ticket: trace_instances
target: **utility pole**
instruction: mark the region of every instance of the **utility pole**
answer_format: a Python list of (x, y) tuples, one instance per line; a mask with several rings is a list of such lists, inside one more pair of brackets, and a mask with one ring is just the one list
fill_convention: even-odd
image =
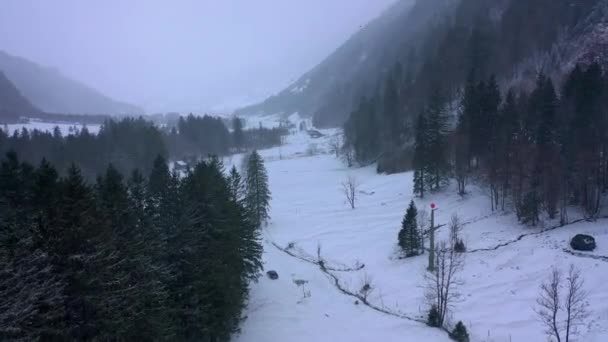
[(429, 262), (427, 270), (431, 272), (434, 272), (435, 268), (435, 236), (434, 213), (436, 209), (436, 207), (435, 203), (431, 203), (431, 224), (429, 232)]

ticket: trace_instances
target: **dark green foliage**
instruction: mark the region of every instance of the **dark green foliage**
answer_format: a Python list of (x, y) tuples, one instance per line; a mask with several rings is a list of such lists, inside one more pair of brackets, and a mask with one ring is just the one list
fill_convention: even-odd
[[(120, 121), (107, 120), (102, 127), (97, 135), (91, 134), (86, 127), (64, 138), (58, 129), (52, 133), (35, 130), (29, 131), (23, 130), (8, 137), (0, 138), (0, 152), (5, 153), (10, 150), (14, 150), (30, 163), (37, 164), (44, 158), (54, 165), (63, 173), (71, 163), (76, 163), (86, 179), (91, 180), (99, 173), (103, 172), (107, 164), (111, 163), (122, 173), (126, 174), (135, 168), (148, 171), (157, 155), (167, 156), (167, 150), (162, 133), (151, 123), (142, 118), (136, 119), (127, 118)], [(0, 135), (5, 135), (3, 131)]]
[(73, 163), (77, 164), (86, 180), (94, 180), (97, 175), (104, 172), (107, 165), (111, 164), (122, 174), (128, 175), (133, 169), (140, 169), (144, 175), (150, 172), (155, 158), (159, 155), (170, 160), (195, 160), (199, 157), (211, 154), (225, 155), (232, 151), (247, 148), (263, 148), (280, 145), (283, 137), (289, 131), (285, 128), (260, 128), (245, 130), (241, 128), (232, 137), (222, 119), (208, 116), (197, 117), (191, 115), (185, 118), (180, 118), (175, 127), (167, 128), (160, 128), (142, 118), (126, 118), (116, 121), (108, 119), (103, 124), (98, 134), (91, 134), (86, 127), (72, 132), (67, 136), (62, 136), (60, 130), (55, 128), (54, 133), (23, 129), (10, 134), (0, 129), (0, 153), (4, 154), (13, 149), (28, 162), (37, 165), (44, 158), (55, 166), (62, 173)]
[(440, 327), (440, 317), (439, 312), (436, 306), (436, 305), (433, 304), (430, 309), (427, 318), (427, 325), (433, 327)]
[(268, 182), (268, 177), (262, 157), (254, 150), (247, 158), (246, 170), (247, 172), (245, 184), (246, 184), (246, 189), (245, 204), (249, 213), (251, 221), (256, 227), (259, 227), (269, 219), (269, 212), (271, 195)]
[(428, 186), (426, 183), (426, 173), (428, 169), (429, 151), (429, 142), (427, 136), (428, 126), (426, 117), (422, 114), (418, 119), (416, 130), (415, 148), (413, 164), (414, 168), (414, 193), (420, 197), (423, 198)]
[(430, 97), (425, 114), (427, 118), (427, 123), (426, 128), (423, 132), (426, 136), (424, 140), (426, 145), (426, 153), (428, 153), (426, 167), (427, 171), (425, 177), (427, 178), (426, 183), (431, 190), (437, 190), (448, 182), (450, 167), (448, 160), (447, 149), (447, 116), (445, 112), (443, 99), (439, 90), (435, 89)]
[(522, 223), (532, 225), (536, 225), (539, 219), (540, 209), (540, 201), (537, 194), (535, 190), (530, 190), (524, 197), (522, 202), (518, 205), (517, 212), (518, 217)]
[[(563, 74), (564, 68), (558, 60), (545, 65), (546, 75), (537, 75), (536, 85), (528, 86), (536, 75), (529, 71), (533, 60), (544, 59), (559, 40), (560, 32), (573, 32), (596, 21), (594, 9), (598, 0), (564, 1), (504, 1), (498, 6), (496, 1), (467, 0), (457, 2), (430, 24), (420, 29), (418, 43), (409, 42), (397, 48), (399, 61), (406, 67), (384, 67), (375, 77), (379, 82), (365, 86), (355, 95), (367, 98), (368, 107), (356, 106), (345, 126), (345, 144), (364, 164), (378, 161), (378, 171), (406, 171), (410, 165), (395, 156), (413, 150), (414, 192), (420, 197), (441, 187), (452, 174), (456, 177), (459, 194), (465, 195), (468, 179), (487, 187), (492, 210), (505, 210), (509, 207), (515, 208), (526, 223), (535, 224), (546, 215), (550, 220), (559, 217), (562, 223), (568, 222), (568, 206), (579, 205), (589, 217), (597, 217), (602, 205), (602, 196), (608, 189), (608, 120), (604, 112), (608, 102), (608, 79), (601, 65), (595, 62), (598, 51), (590, 50), (569, 74)], [(459, 113), (458, 120), (440, 120), (447, 114)], [(550, 76), (565, 80), (563, 85), (554, 84)], [(514, 89), (500, 88), (512, 84)]]
[(380, 151), (380, 145), (379, 128), (377, 123), (378, 119), (376, 116), (376, 107), (373, 102), (366, 98), (362, 98), (357, 109), (352, 114), (349, 120), (344, 126), (345, 138), (344, 144), (346, 148), (354, 150), (354, 159), (361, 165), (366, 165), (373, 162), (378, 158)]
[(417, 210), (414, 202), (411, 201), (402, 222), (402, 227), (398, 235), (398, 243), (406, 258), (419, 255), (422, 246), (420, 246), (421, 238), (421, 234), (418, 229), (417, 218)]
[(414, 171), (413, 179), (414, 187), (413, 185), (414, 193), (414, 194), (418, 195), (421, 198), (423, 198), (425, 193), (424, 171), (424, 170), (425, 169), (418, 169)]
[(466, 246), (463, 240), (461, 239), (459, 239), (455, 242), (454, 247), (454, 251), (458, 253), (462, 253), (466, 252)]
[(234, 201), (239, 202), (243, 201), (245, 197), (246, 193), (246, 188), (241, 177), (234, 165), (231, 169), (227, 179), (231, 197)]
[(243, 148), (245, 141), (245, 139), (243, 129), (243, 120), (237, 117), (232, 118), (232, 127), (233, 131), (232, 134), (233, 144), (236, 150), (239, 151)]
[(172, 155), (176, 156), (181, 159), (187, 156), (205, 155), (210, 154), (223, 155), (227, 154), (231, 143), (230, 133), (221, 118), (217, 118), (206, 115), (202, 117), (195, 116), (191, 114), (186, 117), (180, 117), (177, 126), (177, 130), (176, 134), (168, 145)]
[(423, 198), (426, 190), (437, 190), (448, 182), (448, 176), (450, 172), (450, 165), (448, 160), (447, 131), (447, 118), (444, 111), (441, 96), (437, 89), (431, 97), (424, 113), (419, 117), (416, 129), (414, 157), (414, 193)]
[(462, 322), (463, 321), (459, 321), (456, 325), (452, 332), (449, 334), (451, 338), (455, 341), (460, 342), (469, 342), (469, 336), (466, 328)]
[(163, 158), (157, 157), (148, 182), (139, 170), (133, 171), (127, 181), (114, 166), (109, 165), (93, 187), (89, 185), (76, 165), (72, 164), (61, 179), (52, 165), (44, 160), (37, 169), (20, 161), (12, 152), (2, 161), (0, 169), (0, 238), (0, 340), (187, 340), (228, 341), (239, 325), (248, 294), (248, 282), (257, 280), (262, 267), (259, 231), (249, 218), (245, 207), (232, 194), (228, 178), (223, 175), (221, 162), (216, 158), (200, 163), (183, 179), (171, 175)]

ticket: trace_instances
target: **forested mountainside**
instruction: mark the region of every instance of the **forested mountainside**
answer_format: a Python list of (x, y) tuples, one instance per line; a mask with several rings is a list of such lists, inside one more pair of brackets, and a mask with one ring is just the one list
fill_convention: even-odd
[[(597, 58), (605, 59), (606, 43), (605, 27), (607, 2), (602, 0), (548, 0), (528, 1), (506, 0), (448, 0), (416, 1), (412, 6), (411, 1), (402, 0), (356, 34), (324, 61), (285, 90), (261, 103), (236, 111), (240, 115), (259, 113), (273, 114), (298, 112), (302, 115), (313, 116), (317, 126), (333, 126), (342, 124), (357, 106), (361, 97), (382, 97), (388, 77), (399, 77), (401, 82), (411, 82), (409, 94), (400, 94), (401, 102), (398, 107), (401, 117), (411, 119), (424, 102), (432, 82), (441, 82), (450, 93), (449, 99), (456, 99), (461, 92), (472, 64), (476, 66), (481, 77), (495, 73), (502, 90), (511, 85), (531, 87), (539, 69), (558, 80), (579, 61), (590, 62)], [(406, 86), (398, 84), (400, 92)]]
[(10, 55), (0, 50), (0, 68), (5, 74), (7, 78), (11, 80), (24, 97), (28, 99), (31, 103), (43, 111), (51, 113), (72, 114), (128, 114), (132, 115), (143, 114), (143, 110), (133, 105), (116, 101), (81, 83), (71, 79), (52, 69), (43, 67), (26, 59)]
[[(429, 22), (422, 40), (411, 46), (408, 58), (395, 62), (374, 93), (361, 98), (357, 107), (346, 124), (345, 129), (348, 144), (358, 147), (357, 159), (363, 164), (379, 160), (381, 171), (398, 171), (407, 168), (412, 155), (411, 150), (417, 119), (427, 108), (433, 96), (436, 103), (450, 118), (449, 123), (453, 126), (459, 113), (465, 86), (468, 79), (473, 83), (493, 77), (499, 91), (504, 95), (508, 89), (527, 92), (531, 91), (541, 71), (559, 85), (578, 62), (587, 65), (595, 61), (603, 64), (601, 38), (606, 0), (517, 1), (511, 0), (461, 0), (447, 11), (444, 15)], [(369, 145), (375, 139), (379, 140), (379, 144)]]
[(1, 70), (0, 73), (0, 122), (14, 122), (18, 120), (20, 116), (26, 116), (39, 113), (40, 111), (31, 104), (27, 99), (23, 97), (19, 91), (9, 79), (8, 80)]
[[(465, 195), (468, 181), (472, 179), (487, 186), (493, 209), (513, 207), (522, 222), (535, 226), (542, 214), (568, 222), (567, 207), (578, 204), (588, 216), (596, 217), (603, 208), (602, 199), (608, 190), (608, 119), (608, 85), (604, 25), (608, 0), (576, 1), (462, 1), (455, 9), (454, 15), (429, 32), (428, 42), (435, 42), (435, 46), (425, 48), (419, 56), (426, 56), (418, 62), (411, 60), (404, 65), (396, 64), (377, 94), (362, 100), (345, 125), (344, 154), (349, 161), (364, 165), (378, 162), (378, 172), (393, 172), (414, 169), (414, 191), (421, 198), (430, 191), (440, 190), (453, 179), (457, 182), (460, 195)], [(414, 76), (402, 70), (416, 69)]]
[(303, 116), (314, 116), (317, 126), (334, 126), (343, 123), (349, 115), (354, 103), (354, 99), (363, 94), (371, 93), (395, 61), (408, 54), (410, 42), (420, 35), (431, 18), (445, 10), (455, 0), (431, 0), (419, 1), (414, 4), (411, 0), (399, 0), (378, 18), (366, 25), (316, 67), (306, 73), (284, 90), (261, 103), (238, 110), (237, 115), (291, 113), (298, 112)]

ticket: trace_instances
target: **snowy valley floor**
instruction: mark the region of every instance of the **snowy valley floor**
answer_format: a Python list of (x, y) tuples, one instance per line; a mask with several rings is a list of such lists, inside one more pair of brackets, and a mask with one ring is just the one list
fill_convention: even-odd
[[(310, 143), (315, 142), (321, 151), (328, 149), (329, 137), (313, 140), (302, 132), (289, 137), (286, 145), (261, 152), (265, 158), (273, 195), (270, 224), (263, 230), (265, 270), (277, 270), (279, 280), (270, 280), (264, 275), (257, 284), (252, 285), (251, 296), (241, 334), (234, 337), (238, 342), (331, 341), (450, 341), (446, 333), (417, 322), (379, 312), (360, 304), (337, 289), (332, 278), (322, 272), (318, 266), (288, 255), (276, 247), (290, 248), (293, 254), (315, 260), (318, 246), (328, 265), (338, 268), (365, 264), (361, 270), (348, 272), (330, 271), (345, 289), (357, 292), (365, 275), (372, 279), (376, 288), (368, 300), (374, 305), (400, 315), (423, 320), (427, 309), (424, 299), (423, 278), (427, 255), (403, 260), (395, 257), (397, 235), (406, 206), (412, 198), (412, 174), (378, 175), (373, 167), (349, 169), (333, 156), (328, 154), (305, 156)], [(461, 287), (462, 299), (452, 310), (452, 320), (463, 320), (469, 331), (472, 341), (546, 341), (541, 323), (537, 319), (534, 309), (539, 285), (549, 274), (552, 264), (566, 271), (571, 263), (583, 270), (591, 313), (588, 326), (581, 327), (578, 341), (608, 342), (608, 259), (595, 259), (590, 256), (608, 256), (608, 218), (591, 223), (585, 221), (541, 233), (556, 222), (545, 222), (544, 227), (530, 228), (519, 225), (514, 215), (509, 213), (492, 213), (488, 198), (481, 190), (471, 187), (471, 194), (461, 199), (452, 188), (416, 201), (418, 208), (427, 208), (431, 202), (437, 203), (436, 222), (440, 224), (448, 223), (452, 214), (457, 213), (466, 224), (462, 232), (469, 251), (478, 250), (466, 254), (465, 267), (460, 275), (465, 284)], [(596, 237), (598, 248), (592, 254), (572, 255), (567, 253), (569, 239), (577, 233), (590, 233)], [(355, 176), (361, 184), (356, 210), (350, 210), (339, 185), (349, 175)], [(447, 228), (439, 229), (439, 240), (447, 238)], [(486, 250), (511, 241), (515, 241), (493, 250)], [(578, 219), (573, 209), (571, 221)], [(518, 239), (523, 234), (533, 234)]]

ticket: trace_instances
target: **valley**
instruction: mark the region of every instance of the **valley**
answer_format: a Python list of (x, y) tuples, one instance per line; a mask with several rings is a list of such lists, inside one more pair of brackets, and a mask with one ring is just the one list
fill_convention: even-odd
[[(600, 219), (595, 222), (584, 221), (542, 232), (560, 223), (546, 219), (537, 227), (522, 227), (512, 211), (492, 212), (488, 197), (481, 188), (474, 186), (465, 197), (458, 196), (454, 185), (420, 200), (413, 197), (412, 173), (377, 175), (374, 166), (350, 169), (330, 153), (329, 136), (336, 134), (336, 130), (322, 130), (326, 137), (316, 141), (302, 132), (289, 136), (280, 153), (278, 148), (260, 151), (266, 160), (273, 197), (271, 204), (271, 220), (263, 230), (265, 271), (277, 270), (279, 280), (271, 280), (264, 276), (252, 288), (245, 321), (237, 341), (309, 341), (313, 340), (384, 341), (450, 341), (446, 333), (420, 323), (382, 313), (360, 304), (337, 289), (330, 278), (316, 265), (294, 258), (276, 247), (287, 248), (298, 256), (316, 261), (319, 245), (323, 260), (337, 268), (359, 264), (366, 265), (361, 270), (350, 272), (330, 271), (344, 288), (357, 293), (365, 276), (371, 278), (375, 288), (368, 299), (370, 303), (391, 312), (425, 321), (428, 306), (424, 297), (424, 276), (428, 255), (404, 259), (397, 259), (397, 234), (408, 203), (413, 198), (419, 209), (428, 208), (431, 202), (437, 204), (436, 220), (437, 224), (448, 224), (452, 214), (457, 214), (465, 224), (462, 232), (467, 249), (464, 268), (459, 276), (464, 283), (459, 290), (462, 295), (450, 314), (451, 325), (461, 319), (470, 331), (471, 341), (539, 341), (544, 339), (543, 328), (534, 310), (541, 282), (547, 278), (553, 265), (565, 271), (571, 263), (580, 268), (584, 276), (591, 314), (587, 325), (579, 327), (581, 341), (602, 342), (608, 332), (608, 297), (602, 286), (608, 279), (608, 261), (592, 258), (608, 254), (608, 219)], [(570, 239), (579, 232), (594, 235), (599, 247), (593, 252), (575, 256), (567, 253)], [(350, 210), (339, 184), (351, 174), (360, 182), (356, 209)], [(316, 143), (321, 151), (319, 155), (305, 156), (308, 144)], [(570, 211), (570, 222), (578, 220), (582, 215), (574, 207)], [(438, 230), (438, 240), (448, 239), (447, 226)], [(303, 288), (295, 284), (296, 279), (307, 281)], [(303, 299), (303, 291), (310, 291), (310, 296)], [(518, 240), (522, 234), (531, 234)]]

